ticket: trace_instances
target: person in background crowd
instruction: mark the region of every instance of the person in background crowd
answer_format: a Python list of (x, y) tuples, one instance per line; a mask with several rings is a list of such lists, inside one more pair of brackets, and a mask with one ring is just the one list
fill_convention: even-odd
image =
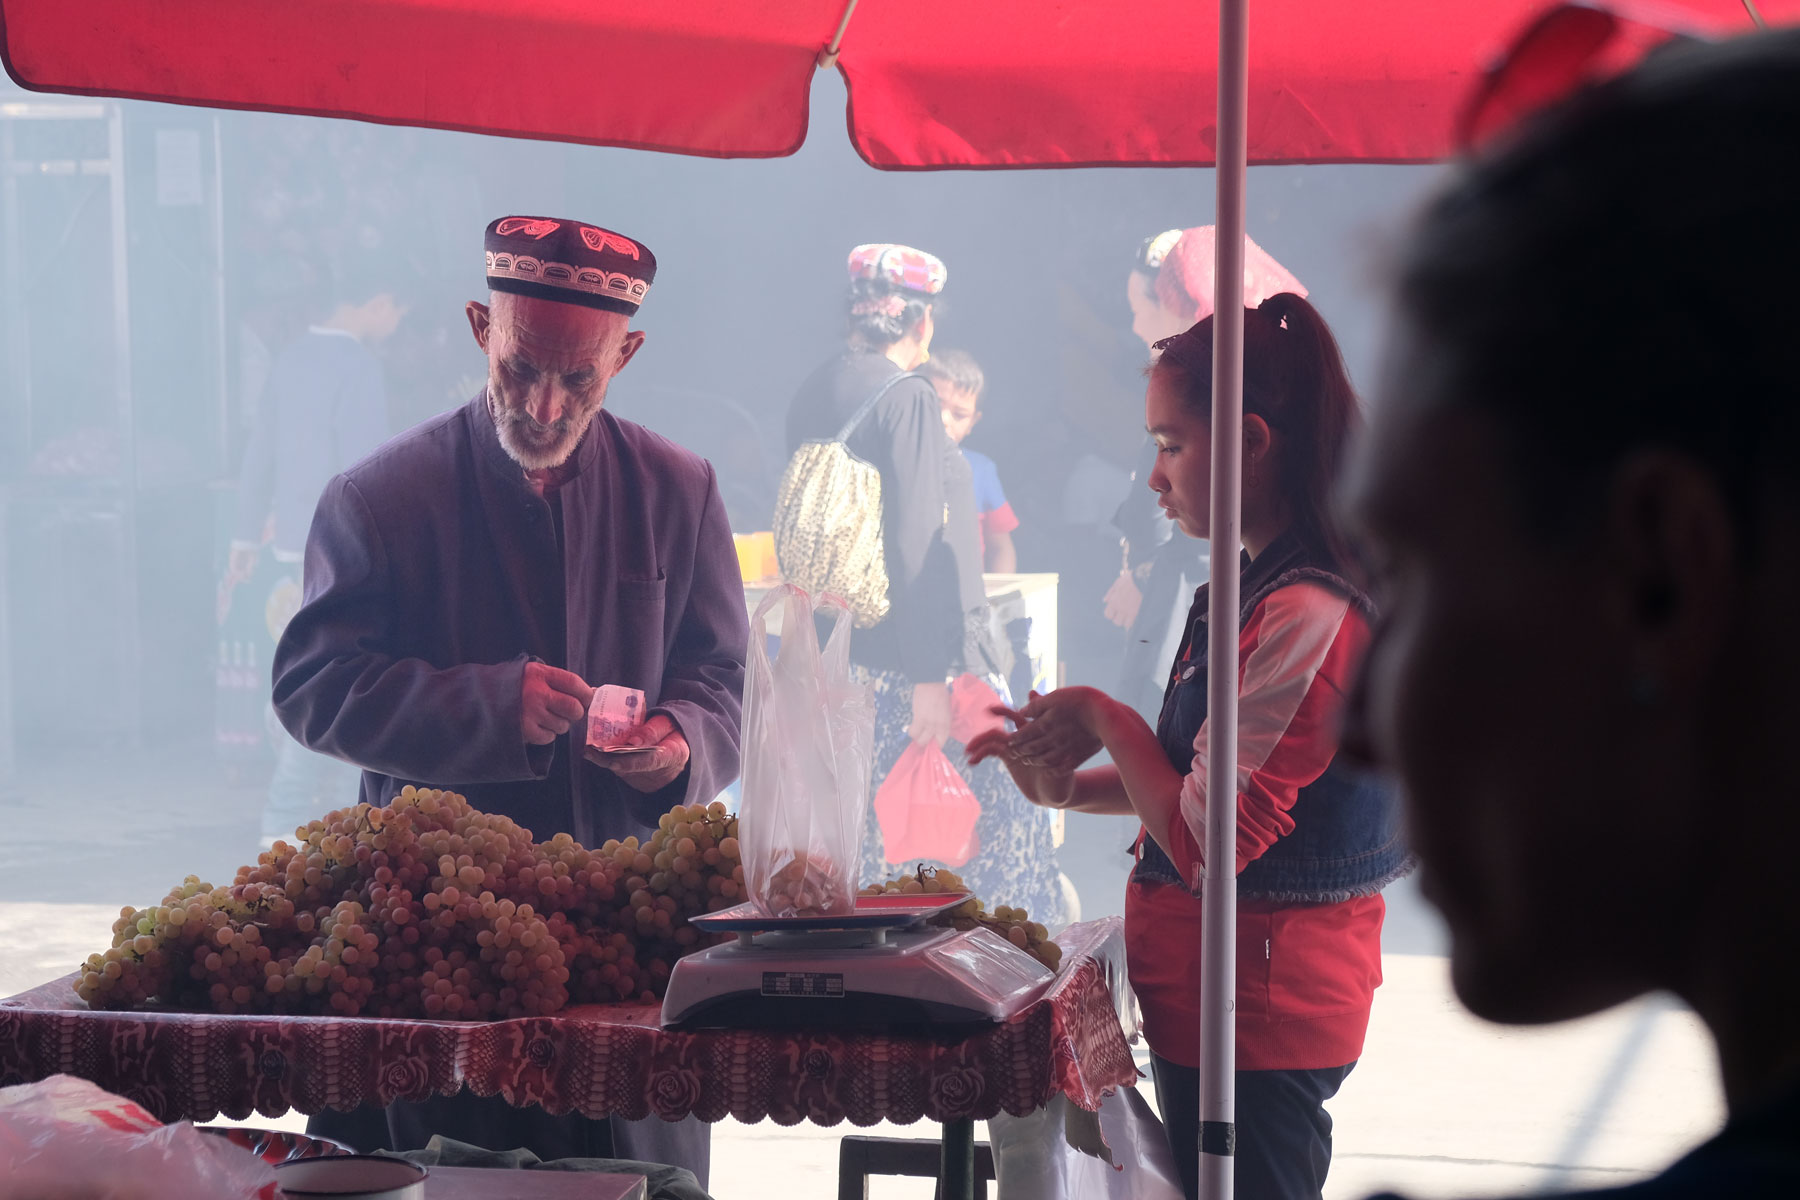
[(962, 350), (949, 349), (932, 356), (918, 368), (920, 373), (930, 380), (939, 397), (945, 430), (952, 442), (958, 446), (969, 467), (975, 492), (983, 567), (986, 572), (1008, 574), (1017, 572), (1017, 553), (1011, 536), (1020, 523), (1006, 497), (993, 459), (963, 444), (981, 417), (980, 403), (985, 386), (985, 375), (973, 356)]
[[(1231, 869), (1237, 877), (1236, 1196), (1241, 1200), (1319, 1200), (1331, 1157), (1331, 1120), (1324, 1108), (1359, 1058), (1381, 969), (1380, 936), (1385, 910), (1381, 889), (1409, 867), (1393, 795), (1339, 762), (1336, 728), (1341, 702), (1369, 636), (1370, 603), (1359, 587), (1328, 503), (1338, 464), (1360, 417), (1338, 347), (1324, 321), (1305, 299), (1284, 292), (1245, 313), (1238, 832), (1234, 864), (1204, 862), (1207, 771), (1207, 589), (1198, 589), (1174, 663), (1156, 731), (1128, 706), (1092, 688), (1061, 688), (1010, 714), (1019, 729), (985, 734), (969, 747), (972, 759), (999, 758), (1035, 803), (1079, 811), (1136, 815), (1142, 823), (1125, 915), (1129, 979), (1142, 1005), (1160, 1110), (1189, 1197), (1198, 1190), (1201, 885), (1207, 869)], [(1148, 484), (1188, 538), (1206, 535), (1210, 516), (1211, 317), (1160, 345), (1146, 394), (1146, 421), (1160, 452)], [(1113, 765), (1078, 772), (1074, 769), (1104, 747)]]
[[(510, 216), (489, 224), (485, 241), (489, 302), (466, 305), (471, 332), (488, 359), (487, 387), (462, 408), (426, 421), (329, 481), (320, 500), (306, 548), (306, 600), (281, 637), (274, 668), (276, 712), (298, 742), (364, 767), (362, 799), (379, 806), (410, 782), (462, 792), (477, 809), (509, 817), (544, 841), (562, 832), (591, 847), (609, 838), (647, 837), (674, 804), (710, 802), (736, 777), (748, 624), (737, 557), (711, 467), (701, 458), (604, 410), (610, 381), (641, 350), (645, 334), (627, 328), (655, 277), (655, 256), (630, 238), (577, 221)], [(523, 1147), (546, 1159), (613, 1156), (676, 1164), (706, 1181), (711, 1138), (700, 1121), (593, 1121), (466, 1094), (316, 1116), (309, 1127), (362, 1149), (419, 1149), (436, 1133), (497, 1151)], [(606, 683), (643, 690), (651, 713), (633, 737), (646, 753), (599, 757), (586, 750), (586, 715), (594, 687)]]
[[(1189, 593), (1205, 576), (1206, 553), (1203, 544), (1178, 536), (1174, 524), (1145, 485), (1158, 457), (1154, 439), (1146, 437), (1128, 492), (1114, 513), (1113, 524), (1121, 533), (1121, 572), (1103, 598), (1106, 619), (1127, 631), (1115, 694), (1151, 721), (1160, 709), (1163, 667), (1172, 653)], [(1127, 280), (1127, 298), (1133, 318), (1132, 329), (1154, 357), (1157, 342), (1186, 330), (1193, 321), (1162, 306), (1156, 291), (1157, 274), (1185, 231), (1176, 228), (1143, 240)]]
[[(1158, 457), (1154, 439), (1146, 438), (1140, 464), (1112, 521), (1122, 534), (1122, 571), (1105, 598), (1107, 618), (1127, 630), (1116, 695), (1151, 721), (1161, 708), (1163, 668), (1182, 634), (1181, 617), (1192, 589), (1207, 576), (1209, 557), (1205, 542), (1177, 536), (1175, 526), (1142, 483), (1148, 478)], [(1127, 296), (1133, 316), (1133, 330), (1156, 355), (1155, 343), (1182, 331), (1213, 312), (1214, 226), (1186, 230), (1171, 230), (1144, 240), (1128, 278)], [(1259, 246), (1246, 237), (1245, 305), (1252, 308), (1281, 291), (1305, 297), (1307, 289)]]
[[(314, 294), (330, 297), (316, 306), (315, 320), (276, 356), (269, 370), (240, 471), (235, 528), (223, 591), (226, 595), (251, 577), (265, 542), (274, 560), (292, 575), (277, 591), (297, 604), (302, 585), (300, 567), (313, 510), (328, 480), (379, 446), (390, 433), (382, 369), (372, 349), (393, 335), (406, 313), (390, 281), (350, 272), (327, 286), (315, 267), (300, 259), (286, 259), (285, 264), (301, 280), (312, 274)], [(294, 834), (297, 827), (353, 800), (358, 786), (355, 769), (282, 736), (275, 745), (275, 765), (262, 822), (262, 848)], [(275, 624), (291, 607), (271, 618), (274, 636), (281, 635)]]
[[(952, 679), (975, 674), (1004, 699), (1008, 694), (991, 636), (979, 551), (976, 505), (969, 467), (946, 431), (937, 391), (917, 370), (928, 360), (947, 269), (936, 257), (908, 246), (873, 244), (856, 247), (849, 256), (848, 345), (803, 382), (788, 412), (787, 443), (790, 454), (805, 441), (832, 439), (871, 397), (881, 397), (847, 439), (848, 450), (880, 471), (890, 612), (878, 625), (855, 630), (850, 649), (857, 676), (874, 689), (877, 707), (871, 796), (875, 796), (909, 744), (928, 741), (945, 747), (980, 805), (975, 855), (965, 863), (948, 862), (987, 903), (1026, 907), (1044, 925), (1059, 924), (1065, 910), (1050, 815), (1032, 807), (996, 763), (977, 769), (965, 765), (953, 736)], [(902, 865), (887, 859), (881, 825), (872, 804), (862, 867), (863, 884), (893, 877)]]
[[(1800, 901), (1794, 864), (1800, 821), (1792, 748), (1800, 717), (1800, 406), (1792, 356), (1800, 259), (1790, 168), (1800, 168), (1800, 32), (1782, 30), (1714, 45), (1676, 45), (1528, 123), (1461, 166), (1403, 242), (1381, 403), (1348, 487), (1352, 518), (1366, 541), (1384, 609), (1347, 716), (1345, 748), (1396, 770), (1422, 866), (1421, 889), (1449, 924), (1452, 985), (1471, 1012), (1496, 1022), (1531, 1025), (1580, 1018), (1654, 990), (1669, 990), (1692, 1007), (1714, 1036), (1729, 1121), (1723, 1131), (1652, 1180), (1578, 1195), (1596, 1200), (1777, 1200), (1800, 1196)], [(1588, 286), (1545, 290), (1549, 275)]]

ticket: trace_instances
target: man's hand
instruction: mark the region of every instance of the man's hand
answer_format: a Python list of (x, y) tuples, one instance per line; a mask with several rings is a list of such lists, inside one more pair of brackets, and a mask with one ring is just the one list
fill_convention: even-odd
[(528, 662), (523, 671), (521, 734), (528, 745), (549, 745), (585, 720), (593, 689), (574, 673), (537, 662)]
[(629, 746), (650, 748), (627, 752), (602, 753), (590, 745), (585, 752), (587, 760), (612, 772), (633, 789), (646, 794), (656, 792), (674, 782), (687, 767), (690, 756), (689, 744), (673, 720), (665, 714), (655, 714), (624, 739)]
[(1121, 572), (1104, 596), (1104, 615), (1108, 621), (1122, 628), (1129, 629), (1135, 621), (1142, 602), (1142, 594), (1129, 570)]
[(950, 736), (953, 721), (949, 686), (942, 683), (921, 683), (912, 687), (912, 717), (907, 733), (914, 742), (921, 743), (929, 741), (941, 746)]

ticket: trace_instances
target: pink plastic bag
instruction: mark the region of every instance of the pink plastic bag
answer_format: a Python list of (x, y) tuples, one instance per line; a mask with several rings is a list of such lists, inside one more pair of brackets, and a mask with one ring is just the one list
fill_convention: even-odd
[(9, 1196), (79, 1196), (86, 1200), (158, 1200), (177, 1196), (185, 1200), (274, 1200), (280, 1194), (273, 1169), (258, 1156), (184, 1122), (165, 1126), (136, 1104), (73, 1076), (56, 1075), (36, 1083), (0, 1089), (0, 1193)]
[(972, 673), (964, 673), (954, 681), (951, 688), (952, 720), (951, 738), (965, 746), (981, 733), (993, 729), (1005, 730), (1005, 719), (991, 711), (1002, 703), (999, 694), (987, 683)]
[(977, 799), (936, 742), (912, 743), (903, 752), (878, 791), (873, 804), (883, 837), (883, 857), (891, 864), (926, 858), (955, 868), (967, 862), (979, 847), (975, 829), (981, 809)]

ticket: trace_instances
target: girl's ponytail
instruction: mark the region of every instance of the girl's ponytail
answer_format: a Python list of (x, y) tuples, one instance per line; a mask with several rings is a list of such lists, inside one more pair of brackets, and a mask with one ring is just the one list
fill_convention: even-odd
[(1321, 314), (1307, 299), (1292, 293), (1280, 293), (1265, 300), (1256, 311), (1271, 336), (1264, 345), (1276, 393), (1263, 416), (1287, 439), (1284, 481), (1296, 529), (1346, 569), (1353, 567), (1349, 549), (1336, 520), (1332, 493), (1350, 441), (1361, 427), (1360, 410), (1339, 345)]

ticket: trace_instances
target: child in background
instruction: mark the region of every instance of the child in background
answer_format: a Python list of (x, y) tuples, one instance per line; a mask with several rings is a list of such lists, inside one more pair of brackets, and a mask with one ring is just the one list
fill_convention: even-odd
[(1011, 534), (1020, 524), (1005, 496), (994, 462), (987, 456), (961, 445), (980, 419), (979, 401), (985, 382), (982, 369), (969, 353), (959, 350), (946, 350), (934, 354), (916, 370), (932, 381), (939, 397), (946, 434), (960, 449), (972, 472), (985, 572), (1006, 574), (1017, 572), (1017, 555)]

